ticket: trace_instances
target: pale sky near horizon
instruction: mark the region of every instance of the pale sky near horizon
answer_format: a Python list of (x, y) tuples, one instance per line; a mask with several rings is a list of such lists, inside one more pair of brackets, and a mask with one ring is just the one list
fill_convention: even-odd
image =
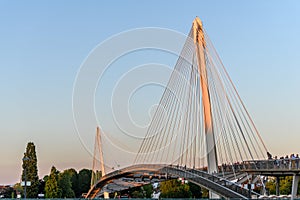
[[(96, 46), (111, 36), (130, 29), (146, 27), (158, 27), (170, 29), (187, 34), (196, 15), (202, 19), (204, 26), (241, 96), (256, 125), (271, 153), (279, 156), (294, 153), (300, 153), (299, 143), (300, 123), (300, 94), (299, 90), (300, 82), (300, 1), (295, 1), (167, 1), (24, 1), (4, 1), (0, 2), (0, 89), (1, 93), (0, 116), (1, 123), (0, 130), (1, 139), (0, 152), (0, 184), (14, 184), (20, 180), (22, 158), (27, 142), (32, 141), (36, 144), (40, 178), (49, 173), (52, 164), (60, 170), (68, 168), (91, 168), (92, 162), (93, 136), (85, 139), (91, 143), (85, 143), (77, 134), (73, 120), (72, 105), (72, 93), (76, 75), (83, 61)], [(164, 64), (174, 64), (177, 57), (166, 55), (158, 59)], [(147, 121), (149, 117), (146, 109), (139, 107), (142, 113), (134, 118), (143, 118)], [(158, 101), (160, 96), (153, 96), (147, 105)], [(113, 68), (114, 75), (122, 75), (122, 71)], [(101, 102), (101, 95), (97, 94), (96, 98)], [(146, 62), (151, 62), (151, 54)]]

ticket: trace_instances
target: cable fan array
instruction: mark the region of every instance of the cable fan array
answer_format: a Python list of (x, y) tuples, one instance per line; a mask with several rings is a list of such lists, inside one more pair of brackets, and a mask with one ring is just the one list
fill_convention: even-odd
[[(207, 166), (207, 148), (205, 131), (205, 127), (200, 75), (197, 57), (197, 50), (196, 45), (201, 45), (194, 42), (194, 31), (191, 29), (180, 54), (158, 106), (156, 111), (135, 159), (135, 164), (170, 164), (205, 169)], [(230, 165), (248, 160), (263, 159), (267, 153), (267, 149), (253, 122), (234, 85), (222, 63), (208, 36), (204, 30), (205, 48), (203, 48), (206, 68), (206, 74), (210, 101), (213, 131), (218, 165)]]

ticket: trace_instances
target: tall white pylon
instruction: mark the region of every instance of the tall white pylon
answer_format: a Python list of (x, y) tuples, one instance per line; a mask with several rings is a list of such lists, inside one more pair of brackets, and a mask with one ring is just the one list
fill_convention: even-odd
[(193, 30), (194, 42), (196, 47), (196, 51), (198, 64), (198, 71), (200, 75), (201, 88), (202, 92), (202, 97), (204, 116), (204, 121), (206, 141), (207, 160), (208, 168), (208, 173), (218, 172), (218, 164), (217, 159), (215, 139), (214, 137), (213, 122), (211, 108), (211, 103), (210, 99), (207, 75), (205, 58), (205, 54), (206, 44), (203, 30), (202, 23), (198, 17), (196, 17), (193, 23)]
[[(211, 103), (209, 93), (206, 65), (205, 50), (206, 52), (206, 44), (201, 20), (197, 16), (193, 22), (193, 30), (194, 42), (195, 46), (198, 65), (198, 70), (200, 77), (201, 88), (202, 92), (202, 96), (204, 120), (206, 144), (207, 163), (208, 167), (208, 173), (218, 172), (218, 164), (217, 157), (215, 140), (214, 136), (213, 123), (211, 107)], [(210, 193), (210, 198), (219, 198), (219, 196), (211, 192)]]
[[(95, 164), (99, 161), (100, 161), (101, 175), (101, 176), (105, 176), (106, 175), (104, 162), (103, 155), (102, 147), (101, 132), (100, 128), (97, 125), (96, 132), (94, 148), (93, 163), (91, 185), (92, 186), (97, 183), (97, 181), (101, 178), (100, 175), (98, 168), (97, 170), (98, 166)], [(108, 192), (104, 192), (104, 198), (109, 198), (109, 194)], [(98, 161), (97, 154), (99, 154), (99, 159)]]

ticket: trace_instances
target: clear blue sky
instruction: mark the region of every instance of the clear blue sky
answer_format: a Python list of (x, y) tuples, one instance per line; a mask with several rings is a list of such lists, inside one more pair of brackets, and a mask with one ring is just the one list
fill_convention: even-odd
[(195, 16), (199, 16), (203, 21), (205, 28), (225, 65), (267, 145), (273, 154), (289, 154), (293, 152), (300, 153), (299, 143), (300, 95), (300, 47), (300, 1), (158, 1), (10, 1), (0, 1), (0, 89), (1, 93), (0, 116), (1, 125), (0, 130), (1, 138), (0, 153), (0, 184), (11, 184), (19, 181), (21, 172), (21, 160), (28, 141), (33, 141), (37, 147), (39, 171), (41, 176), (49, 172), (53, 164), (60, 170), (71, 167), (78, 169), (91, 166), (92, 160), (90, 153), (83, 147), (75, 130), (72, 114), (72, 93), (74, 80), (82, 62), (96, 45), (114, 34), (134, 28), (145, 27), (161, 27), (175, 30), (187, 34)]

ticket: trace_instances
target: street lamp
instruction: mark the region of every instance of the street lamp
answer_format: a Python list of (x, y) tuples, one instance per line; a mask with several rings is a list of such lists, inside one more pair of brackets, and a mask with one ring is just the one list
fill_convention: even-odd
[(24, 164), (24, 177), (25, 175), (24, 179), (25, 177), (24, 183), (25, 181), (24, 186), (25, 184), (24, 193), (24, 197), (26, 200), (26, 196), (27, 182), (27, 174), (26, 173), (27, 167), (25, 163), (25, 162), (30, 160), (31, 159), (25, 156), (22, 160), (23, 160)]

